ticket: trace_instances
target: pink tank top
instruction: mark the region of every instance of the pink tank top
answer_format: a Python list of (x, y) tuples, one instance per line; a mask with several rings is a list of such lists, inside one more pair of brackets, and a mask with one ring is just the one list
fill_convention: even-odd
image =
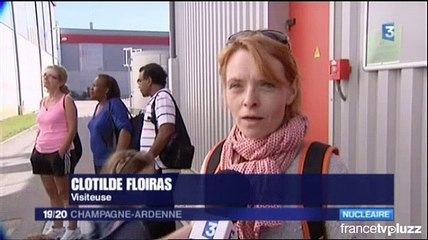
[(65, 140), (68, 130), (67, 126), (64, 106), (63, 102), (66, 95), (64, 93), (63, 97), (48, 109), (45, 108), (44, 104), (41, 104), (41, 107), (36, 119), (39, 129), (39, 134), (36, 141), (36, 150), (41, 153), (51, 153), (59, 150), (59, 149)]

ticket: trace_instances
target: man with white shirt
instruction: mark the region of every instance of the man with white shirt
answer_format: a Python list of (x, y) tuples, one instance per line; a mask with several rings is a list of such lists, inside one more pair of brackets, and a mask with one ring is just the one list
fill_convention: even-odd
[[(140, 152), (150, 159), (153, 159), (154, 167), (158, 173), (177, 173), (181, 170), (171, 169), (167, 169), (160, 159), (159, 155), (167, 145), (176, 130), (175, 127), (176, 111), (174, 102), (170, 94), (168, 89), (165, 88), (167, 75), (164, 69), (159, 65), (155, 63), (149, 63), (139, 69), (139, 77), (137, 81), (140, 91), (144, 97), (151, 97), (146, 106), (145, 111), (140, 141)], [(147, 222), (153, 238), (158, 238), (175, 230), (175, 221), (154, 221), (152, 222)], [(152, 114), (152, 110), (153, 102), (155, 105), (155, 115)], [(156, 121), (152, 121), (152, 116), (156, 116)], [(163, 206), (166, 207), (174, 207), (173, 205), (171, 206)], [(153, 123), (157, 121), (157, 126)]]
[[(140, 91), (144, 97), (151, 97), (146, 106), (143, 125), (140, 142), (140, 151), (146, 153), (150, 158), (155, 160), (154, 164), (155, 168), (158, 172), (171, 172), (172, 168), (167, 170), (163, 163), (160, 160), (159, 155), (169, 142), (175, 131), (175, 119), (176, 111), (174, 102), (169, 93), (168, 95), (169, 90), (165, 88), (166, 82), (167, 74), (161, 66), (155, 63), (150, 63), (140, 68), (139, 73), (138, 84)], [(152, 105), (155, 104), (155, 113), (158, 131), (156, 135), (156, 127), (152, 119)]]

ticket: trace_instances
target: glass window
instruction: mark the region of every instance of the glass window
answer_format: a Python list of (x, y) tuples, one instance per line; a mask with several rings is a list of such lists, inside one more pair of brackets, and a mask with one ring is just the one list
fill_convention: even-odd
[(45, 29), (45, 33), (46, 51), (51, 54), (52, 54), (52, 34), (54, 30), (53, 27), (51, 20), (50, 2), (43, 1), (43, 17)]
[(37, 21), (39, 30), (39, 36), (40, 46), (42, 50), (46, 51), (46, 39), (45, 41), (46, 30), (44, 22), (44, 19), (43, 14), (44, 16), (43, 7), (43, 3), (41, 2), (36, 2), (37, 17)]
[(27, 39), (34, 44), (37, 45), (37, 34), (35, 5), (34, 2), (12, 2), (14, 11), (16, 28), (19, 35), (20, 35)]
[(11, 6), (10, 2), (3, 2), (1, 3), (0, 4), (2, 5), (0, 11), (0, 23), (2, 23), (12, 29), (13, 29), (12, 13)]
[(50, 1), (49, 0), (50, 5), (51, 15), (50, 13), (51, 18), (52, 34), (53, 53), (54, 58), (58, 58), (59, 46), (60, 42), (59, 41), (59, 28), (55, 19), (55, 8), (52, 2)]
[(14, 15), (17, 33), (24, 37), (24, 38), (28, 39), (27, 25), (26, 4), (25, 2), (15, 2), (11, 3), (13, 4)]

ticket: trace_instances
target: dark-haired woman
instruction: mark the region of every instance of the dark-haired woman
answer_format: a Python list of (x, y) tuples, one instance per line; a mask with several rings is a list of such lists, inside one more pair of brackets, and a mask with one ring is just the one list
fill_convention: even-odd
[(116, 80), (111, 76), (104, 74), (99, 74), (94, 81), (90, 91), (90, 96), (92, 100), (96, 100), (99, 102), (96, 106), (92, 117), (88, 124), (88, 126), (90, 133), (90, 144), (93, 155), (93, 158), (95, 173), (100, 173), (101, 169), (108, 158), (114, 151), (128, 148), (131, 140), (131, 126), (126, 107), (120, 98), (120, 89)]

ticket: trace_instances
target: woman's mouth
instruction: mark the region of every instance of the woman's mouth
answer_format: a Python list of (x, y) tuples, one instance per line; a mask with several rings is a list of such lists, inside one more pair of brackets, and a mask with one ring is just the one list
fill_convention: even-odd
[(241, 118), (243, 120), (252, 122), (259, 121), (263, 119), (262, 117), (254, 116), (245, 116)]

